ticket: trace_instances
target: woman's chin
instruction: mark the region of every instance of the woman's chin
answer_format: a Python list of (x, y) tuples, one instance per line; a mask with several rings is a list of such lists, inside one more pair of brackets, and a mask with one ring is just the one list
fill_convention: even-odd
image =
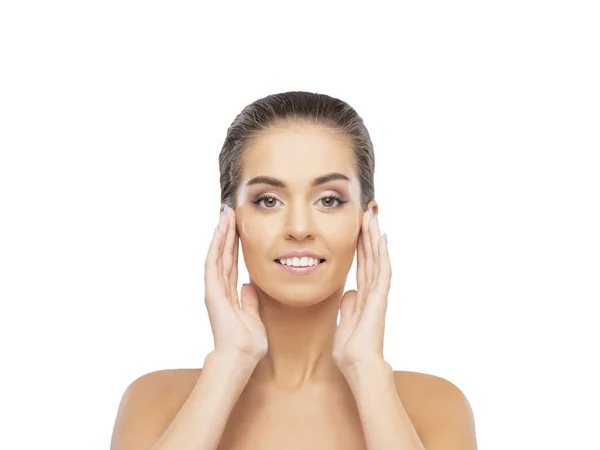
[(315, 284), (311, 283), (298, 284), (296, 283), (289, 283), (279, 280), (276, 286), (271, 285), (270, 291), (274, 294), (270, 296), (281, 304), (292, 307), (308, 307), (323, 302), (335, 292), (336, 288), (330, 288), (322, 283)]

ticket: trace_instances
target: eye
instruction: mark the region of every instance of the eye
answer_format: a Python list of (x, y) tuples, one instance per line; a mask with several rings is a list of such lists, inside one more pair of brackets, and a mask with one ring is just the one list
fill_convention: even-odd
[(273, 203), (278, 201), (275, 197), (267, 195), (258, 195), (253, 202), (255, 204), (260, 204), (264, 199), (265, 203), (265, 207), (268, 209), (272, 209), (274, 207)]
[(324, 203), (326, 202), (322, 202), (322, 205), (326, 207), (324, 208), (331, 209), (337, 207), (342, 204), (345, 203), (341, 198), (335, 195), (330, 195), (321, 198), (320, 201), (326, 200), (327, 204)]

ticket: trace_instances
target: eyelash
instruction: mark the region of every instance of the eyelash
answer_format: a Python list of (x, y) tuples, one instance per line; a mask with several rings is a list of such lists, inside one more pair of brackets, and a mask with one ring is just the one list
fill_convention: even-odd
[[(338, 201), (337, 206), (325, 207), (325, 209), (332, 210), (340, 207), (348, 201), (343, 200), (339, 195), (335, 194), (333, 195), (329, 195), (322, 197), (318, 200), (321, 200), (327, 198), (332, 198)], [(271, 199), (278, 200), (277, 198), (271, 195), (265, 194), (258, 194), (252, 202), (252, 203), (256, 204), (260, 203), (263, 199)], [(263, 207), (263, 209), (274, 209), (274, 207)]]

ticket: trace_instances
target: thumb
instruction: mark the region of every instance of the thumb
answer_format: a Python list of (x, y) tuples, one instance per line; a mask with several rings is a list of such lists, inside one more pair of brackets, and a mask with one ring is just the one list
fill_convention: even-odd
[(241, 306), (242, 310), (256, 318), (260, 320), (258, 309), (258, 295), (256, 290), (251, 283), (246, 283), (242, 285), (240, 293), (241, 301)]
[(340, 326), (347, 322), (354, 313), (357, 295), (357, 290), (348, 290), (343, 296), (340, 305), (340, 321), (339, 326)]

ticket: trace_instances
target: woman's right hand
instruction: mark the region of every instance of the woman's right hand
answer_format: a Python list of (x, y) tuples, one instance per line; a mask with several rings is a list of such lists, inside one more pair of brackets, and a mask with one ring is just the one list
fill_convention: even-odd
[(227, 205), (225, 212), (221, 214), (218, 228), (215, 232), (206, 257), (204, 281), (205, 285), (205, 301), (213, 334), (216, 353), (247, 359), (256, 364), (266, 354), (268, 346), (266, 331), (258, 313), (258, 296), (256, 290), (252, 284), (243, 285), (240, 292), (241, 308), (237, 293), (239, 237), (236, 228), (235, 211)]

